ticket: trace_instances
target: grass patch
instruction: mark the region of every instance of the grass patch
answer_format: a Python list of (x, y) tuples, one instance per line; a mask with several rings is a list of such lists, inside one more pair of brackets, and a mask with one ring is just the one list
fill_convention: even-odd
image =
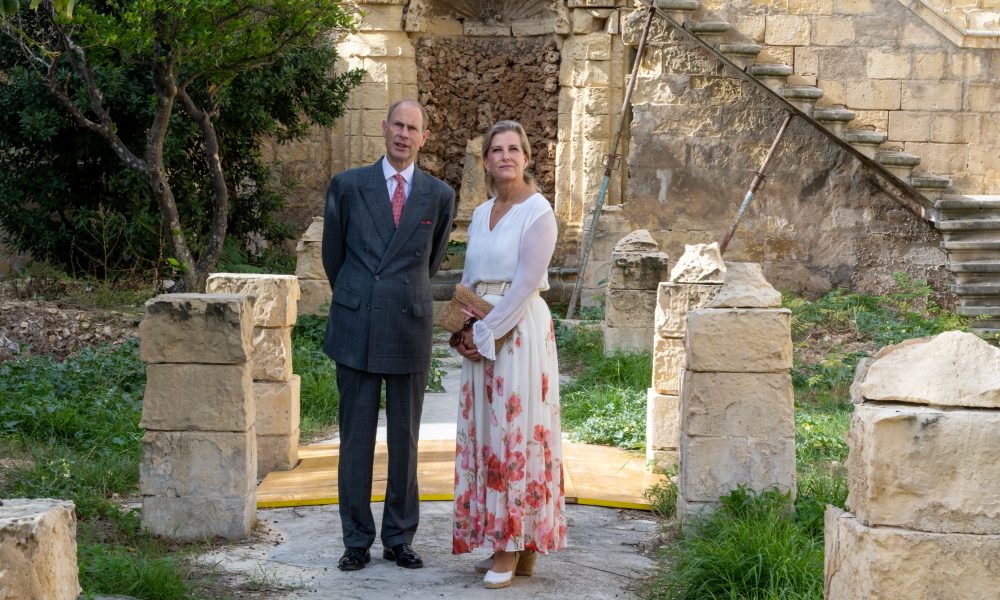
[(556, 331), (561, 373), (571, 373), (575, 376), (571, 383), (562, 387), (560, 396), (562, 429), (577, 441), (639, 450), (645, 447), (646, 396), (652, 377), (652, 358), (650, 353), (627, 353), (618, 351), (608, 356), (604, 354), (602, 332), (596, 328), (571, 328), (560, 324)]

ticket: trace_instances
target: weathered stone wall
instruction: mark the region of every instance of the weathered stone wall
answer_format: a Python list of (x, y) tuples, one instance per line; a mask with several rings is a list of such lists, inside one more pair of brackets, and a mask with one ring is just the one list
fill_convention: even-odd
[(557, 141), (559, 52), (552, 36), (529, 38), (509, 38), (423, 37), (416, 44), (417, 79), (421, 101), (427, 108), (432, 135), (419, 155), (420, 167), (445, 181), (460, 193), (463, 173), (463, 161), (468, 141), (484, 134), (491, 125), (501, 119), (514, 119), (524, 125), (532, 145), (532, 164), (529, 169), (534, 174), (543, 194), (553, 200), (555, 172), (555, 145)]
[[(633, 101), (628, 190), (622, 213), (635, 227), (649, 229), (669, 256), (679, 256), (684, 245), (719, 240), (727, 230), (748, 187), (750, 171), (758, 168), (785, 115), (780, 101), (744, 80), (705, 50), (661, 23), (643, 63)], [(757, 192), (726, 255), (727, 260), (762, 263), (766, 278), (777, 288), (821, 292), (838, 285), (866, 291), (880, 291), (890, 282), (893, 271), (904, 271), (944, 289), (947, 278), (938, 234), (932, 226), (904, 207), (916, 204), (885, 174), (802, 119), (792, 123), (769, 166), (767, 185)]]
[[(964, 19), (977, 4), (977, 0), (959, 1), (951, 15), (963, 15), (953, 26), (924, 3), (907, 0), (880, 0), (785, 2), (760, 2), (756, 0), (703, 0), (701, 14), (729, 20), (748, 40), (765, 45), (757, 63), (784, 63), (795, 69), (789, 85), (816, 85), (824, 91), (816, 106), (841, 105), (857, 113), (851, 128), (868, 123), (889, 136), (883, 148), (896, 147), (921, 158), (919, 169), (950, 177), (957, 192), (968, 194), (989, 194), (1000, 190), (1000, 166), (995, 159), (1000, 153), (1000, 105), (994, 100), (1000, 93), (1000, 35), (971, 36), (961, 28), (969, 25)], [(996, 18), (997, 3), (987, 0), (990, 10), (970, 13), (979, 27)], [(943, 9), (951, 0), (930, 0)]]

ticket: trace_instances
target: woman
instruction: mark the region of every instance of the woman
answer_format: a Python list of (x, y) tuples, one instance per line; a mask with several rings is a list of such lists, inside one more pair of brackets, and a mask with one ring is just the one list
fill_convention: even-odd
[[(495, 306), (490, 313), (464, 330), (456, 348), (464, 357), (457, 437), (455, 509), (452, 553), (465, 553), (484, 545), (493, 549), (493, 556), (477, 565), (488, 589), (509, 586), (515, 572), (530, 576), (536, 552), (544, 554), (566, 546), (562, 468), (558, 366), (551, 314), (538, 292), (548, 288), (547, 271), (556, 244), (557, 226), (551, 207), (524, 171), (530, 159), (530, 146), (523, 127), (515, 121), (499, 121), (486, 133), (483, 151), (487, 185), (494, 197), (475, 210), (469, 228), (469, 239), (462, 282)], [(494, 343), (512, 329), (512, 335), (497, 349)]]

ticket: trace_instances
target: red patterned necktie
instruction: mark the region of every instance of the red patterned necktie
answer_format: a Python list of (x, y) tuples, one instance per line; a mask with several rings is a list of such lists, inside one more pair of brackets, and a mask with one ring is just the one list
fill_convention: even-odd
[(396, 173), (395, 177), (397, 182), (391, 201), (392, 212), (395, 225), (398, 227), (399, 222), (405, 201), (405, 193), (404, 180), (401, 174)]

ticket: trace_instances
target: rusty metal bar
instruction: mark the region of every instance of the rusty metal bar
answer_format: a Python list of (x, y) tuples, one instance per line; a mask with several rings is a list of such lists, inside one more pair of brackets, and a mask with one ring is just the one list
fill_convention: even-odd
[(751, 201), (754, 193), (764, 181), (766, 171), (768, 164), (772, 157), (789, 124), (795, 116), (791, 113), (787, 113), (785, 120), (767, 153), (759, 170), (755, 171), (753, 179), (735, 218), (719, 245), (720, 254), (724, 254), (735, 232), (735, 231)]

